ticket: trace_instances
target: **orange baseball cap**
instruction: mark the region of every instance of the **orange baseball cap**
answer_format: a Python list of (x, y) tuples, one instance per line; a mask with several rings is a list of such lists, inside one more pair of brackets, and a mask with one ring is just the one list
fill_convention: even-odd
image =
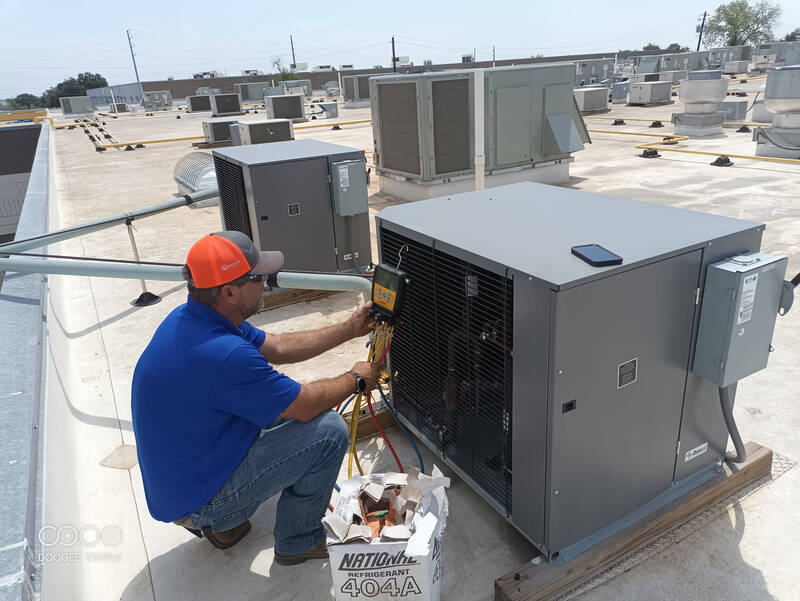
[(248, 236), (238, 231), (223, 231), (205, 235), (191, 247), (187, 255), (186, 264), (190, 271), (195, 286), (200, 289), (211, 288), (231, 282), (246, 274), (274, 274), (280, 270), (284, 262), (284, 254), (279, 251), (259, 251)]

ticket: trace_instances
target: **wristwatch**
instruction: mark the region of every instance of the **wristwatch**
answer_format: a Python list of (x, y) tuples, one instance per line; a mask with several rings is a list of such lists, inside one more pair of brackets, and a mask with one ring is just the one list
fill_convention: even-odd
[(351, 370), (347, 372), (354, 376), (355, 380), (354, 394), (363, 393), (366, 389), (366, 382), (355, 370)]

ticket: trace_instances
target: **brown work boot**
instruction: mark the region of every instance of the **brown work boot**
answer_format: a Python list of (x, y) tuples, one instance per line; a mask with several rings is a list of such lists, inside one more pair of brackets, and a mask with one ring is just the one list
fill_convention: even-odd
[(329, 556), (325, 539), (315, 548), (307, 552), (295, 555), (281, 555), (275, 552), (275, 560), (278, 564), (286, 566), (296, 565), (304, 562), (310, 559), (325, 559)]
[(227, 549), (231, 547), (241, 540), (251, 530), (251, 524), (248, 520), (243, 523), (228, 530), (219, 532), (211, 532), (209, 527), (200, 530), (190, 527), (191, 521), (186, 525), (184, 520), (173, 522), (182, 526), (199, 538), (205, 538), (215, 547), (219, 549)]

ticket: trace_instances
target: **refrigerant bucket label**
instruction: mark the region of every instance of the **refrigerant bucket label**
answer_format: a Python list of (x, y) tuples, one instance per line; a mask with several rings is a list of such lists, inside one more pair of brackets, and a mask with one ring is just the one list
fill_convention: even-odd
[(752, 316), (757, 285), (758, 273), (745, 277), (742, 289), (738, 311), (737, 325), (745, 323), (751, 320)]

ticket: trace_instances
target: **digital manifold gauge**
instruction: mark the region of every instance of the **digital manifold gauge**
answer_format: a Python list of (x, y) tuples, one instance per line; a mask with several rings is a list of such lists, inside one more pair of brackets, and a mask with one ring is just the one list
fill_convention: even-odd
[(405, 272), (380, 263), (374, 269), (372, 291), (372, 299), (373, 305), (369, 313), (380, 320), (392, 323), (401, 311), (408, 283)]

